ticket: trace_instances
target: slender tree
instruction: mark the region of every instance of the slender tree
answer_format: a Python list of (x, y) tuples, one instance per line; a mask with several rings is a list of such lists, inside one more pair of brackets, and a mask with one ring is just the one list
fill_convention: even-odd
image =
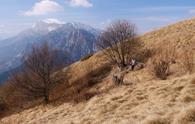
[(133, 54), (136, 50), (140, 44), (139, 44), (135, 29), (136, 29), (134, 24), (132, 24), (125, 20), (118, 20), (118, 21), (111, 23), (103, 33), (101, 34), (98, 42), (97, 45), (99, 47), (112, 63), (117, 64), (118, 67), (122, 69), (123, 68), (126, 66), (126, 60), (130, 54)]
[(55, 70), (54, 61), (56, 57), (56, 50), (49, 45), (48, 43), (45, 43), (41, 45), (33, 45), (32, 48), (31, 52), (25, 55), (24, 56), (22, 60), (23, 60), (24, 65), (23, 70), (16, 74), (12, 75), (11, 80), (10, 79), (11, 84), (17, 88), (19, 88), (21, 92), (29, 97), (43, 97), (45, 102), (47, 103), (50, 101), (49, 98), (51, 90), (60, 82), (61, 78), (54, 76), (53, 73)]

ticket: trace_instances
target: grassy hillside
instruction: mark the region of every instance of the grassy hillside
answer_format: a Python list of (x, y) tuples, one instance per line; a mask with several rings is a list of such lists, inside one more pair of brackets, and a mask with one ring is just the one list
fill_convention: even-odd
[(194, 47), (195, 39), (195, 18), (187, 20), (183, 21), (182, 21), (172, 25), (170, 25), (161, 29), (157, 30), (144, 34), (141, 38), (141, 40), (145, 42), (146, 46), (155, 47), (161, 47), (167, 44), (176, 46), (180, 48), (180, 47), (184, 47), (189, 46)]
[[(113, 74), (117, 72), (116, 66), (111, 66), (101, 52), (94, 55), (86, 60), (79, 61), (64, 69), (56, 73), (66, 77), (63, 84), (54, 91), (52, 95), (53, 99), (58, 98), (57, 102), (45, 106), (41, 105), (10, 115), (1, 119), (1, 123), (10, 124), (33, 124), (37, 123), (46, 124), (117, 124), (127, 124), (191, 124), (195, 122), (195, 74), (189, 74), (184, 71), (181, 65), (181, 61), (182, 59), (180, 55), (183, 49), (188, 49), (193, 50), (195, 46), (195, 18), (177, 23), (155, 31), (147, 33), (139, 38), (145, 43), (145, 48), (170, 50), (174, 46), (178, 54), (175, 58), (177, 63), (171, 65), (170, 70), (171, 73), (166, 80), (161, 80), (155, 77), (150, 71), (150, 57), (144, 69), (135, 71), (127, 71), (127, 72), (124, 78), (124, 85), (118, 87), (113, 83), (112, 78)], [(72, 95), (76, 92), (80, 94), (78, 96)], [(73, 100), (73, 102), (65, 102), (69, 99)], [(64, 84), (68, 84), (68, 89), (66, 88)]]

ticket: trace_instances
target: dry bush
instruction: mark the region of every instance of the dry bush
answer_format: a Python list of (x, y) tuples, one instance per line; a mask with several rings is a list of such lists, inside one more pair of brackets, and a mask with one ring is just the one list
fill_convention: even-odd
[(154, 75), (159, 78), (163, 80), (167, 79), (167, 77), (169, 74), (169, 61), (166, 60), (166, 56), (165, 58), (164, 55), (156, 55), (152, 60), (152, 65), (151, 70)]
[(181, 56), (182, 60), (181, 58), (181, 63), (185, 71), (190, 72), (188, 73), (192, 73), (194, 68), (194, 64), (193, 55), (194, 55), (192, 50), (190, 49), (187, 50), (186, 48), (185, 51), (184, 49)]
[(166, 80), (168, 75), (169, 75), (169, 62), (159, 59), (158, 59), (154, 61), (153, 62), (153, 68), (155, 75), (159, 78), (163, 80)]
[(170, 64), (175, 63), (176, 63), (176, 56), (177, 58), (175, 47), (172, 47), (168, 48), (162, 48), (157, 51), (156, 51), (155, 55), (156, 54), (152, 59), (151, 62), (152, 66), (151, 68), (151, 72), (157, 77), (163, 80), (166, 80), (168, 75), (170, 74)]

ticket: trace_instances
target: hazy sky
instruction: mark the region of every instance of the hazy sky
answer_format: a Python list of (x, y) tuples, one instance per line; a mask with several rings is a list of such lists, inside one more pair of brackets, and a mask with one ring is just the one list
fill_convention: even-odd
[(66, 22), (81, 22), (93, 26), (97, 28), (103, 28), (113, 20), (120, 19), (126, 19), (136, 23), (138, 28), (139, 32), (146, 32), (177, 21), (193, 17), (195, 14), (195, 0), (0, 0), (0, 39), (15, 35), (17, 33), (26, 28), (29, 28), (35, 22), (41, 20), (50, 20)]

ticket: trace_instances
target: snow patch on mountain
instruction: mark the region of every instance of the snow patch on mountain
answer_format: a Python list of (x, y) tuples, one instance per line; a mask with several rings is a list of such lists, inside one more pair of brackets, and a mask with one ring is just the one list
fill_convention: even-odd
[(42, 21), (49, 24), (54, 24), (52, 23), (59, 24), (65, 24), (65, 22), (63, 21), (61, 21), (57, 19), (49, 18), (51, 19), (46, 19)]
[(50, 22), (40, 21), (38, 22), (34, 24), (33, 24), (32, 28), (35, 32), (44, 33), (45, 33), (45, 34), (49, 32), (57, 29), (63, 25), (63, 24), (54, 23), (54, 21), (52, 24), (50, 20)]
[(68, 25), (72, 25), (75, 29), (85, 29), (85, 30), (90, 32), (94, 34), (99, 34), (101, 31), (92, 27), (88, 25), (77, 22), (73, 22), (69, 23), (65, 23)]
[(64, 53), (68, 54), (67, 60), (71, 62), (79, 60), (80, 58), (84, 56), (95, 52), (96, 50), (96, 42), (98, 37), (101, 31), (90, 26), (80, 23), (66, 23), (62, 24), (62, 23), (55, 20), (49, 19), (51, 20), (43, 21), (45, 20), (36, 22), (38, 23), (33, 24), (31, 28), (24, 30), (14, 37), (9, 38), (0, 42), (4, 42), (4, 44), (0, 45), (0, 64), (2, 65), (0, 68), (0, 74), (3, 72), (7, 71), (16, 67), (20, 65), (21, 61), (20, 60), (24, 53), (28, 52), (29, 49), (33, 43), (41, 44), (42, 43), (46, 41), (53, 45), (56, 48), (60, 50)]

